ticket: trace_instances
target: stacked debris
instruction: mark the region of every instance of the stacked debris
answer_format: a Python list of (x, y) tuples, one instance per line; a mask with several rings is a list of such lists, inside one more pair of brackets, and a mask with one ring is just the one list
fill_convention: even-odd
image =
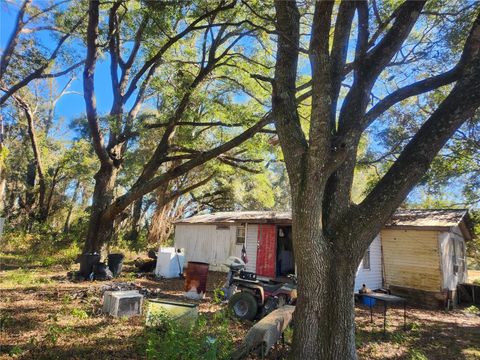
[(100, 288), (101, 294), (105, 293), (107, 291), (130, 291), (135, 290), (147, 298), (157, 297), (161, 293), (161, 289), (151, 289), (138, 285), (133, 282), (117, 282), (113, 283), (104, 285)]
[(78, 272), (71, 272), (67, 273), (68, 280), (75, 281), (97, 280), (101, 281), (110, 280), (115, 277), (119, 276), (122, 270), (124, 255), (119, 253), (109, 254), (108, 257), (108, 264), (100, 261), (101, 259), (101, 255), (97, 253), (80, 254), (76, 262), (80, 264), (80, 268)]

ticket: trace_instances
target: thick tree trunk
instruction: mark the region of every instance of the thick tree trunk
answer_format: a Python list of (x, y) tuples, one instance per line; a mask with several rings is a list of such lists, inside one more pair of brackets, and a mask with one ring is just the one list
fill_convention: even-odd
[(144, 196), (142, 196), (134, 202), (131, 223), (131, 228), (126, 237), (126, 239), (130, 241), (131, 242), (133, 247), (136, 248), (140, 231), (140, 221), (142, 213), (143, 197)]
[(84, 248), (84, 253), (96, 252), (99, 253), (103, 245), (109, 241), (113, 233), (114, 223), (115, 218), (113, 217), (105, 216), (105, 211), (111, 204), (113, 200), (115, 183), (117, 175), (118, 169), (113, 166), (102, 166), (95, 176), (95, 183), (88, 229), (87, 238)]
[(338, 261), (331, 259), (327, 260), (328, 256), (317, 258), (315, 262), (311, 264), (309, 269), (304, 268), (299, 274), (300, 281), (299, 294), (295, 314), (295, 325), (293, 355), (293, 359), (320, 359), (325, 360), (352, 359), (356, 359), (353, 291), (354, 283), (354, 275), (348, 266), (339, 266)]
[(350, 242), (341, 235), (336, 238), (327, 237), (324, 233), (322, 218), (321, 195), (317, 192), (316, 196), (311, 196), (309, 203), (293, 204), (293, 227), (294, 251), (297, 265), (298, 283), (298, 299), (295, 314), (295, 327), (292, 359), (356, 359), (354, 313), (354, 300), (353, 296), (355, 273), (360, 256), (354, 254), (352, 247), (341, 245)]

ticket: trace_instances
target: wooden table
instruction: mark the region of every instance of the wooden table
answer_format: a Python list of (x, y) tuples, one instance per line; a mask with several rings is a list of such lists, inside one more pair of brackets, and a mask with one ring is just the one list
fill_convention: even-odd
[[(383, 312), (384, 317), (383, 332), (385, 336), (386, 330), (386, 317), (388, 304), (394, 304), (403, 303), (404, 313), (404, 324), (403, 328), (406, 329), (406, 299), (401, 297), (380, 293), (369, 293), (360, 295), (362, 296), (374, 299), (383, 302), (384, 308), (384, 314)], [(370, 306), (371, 322), (373, 322), (373, 306)]]

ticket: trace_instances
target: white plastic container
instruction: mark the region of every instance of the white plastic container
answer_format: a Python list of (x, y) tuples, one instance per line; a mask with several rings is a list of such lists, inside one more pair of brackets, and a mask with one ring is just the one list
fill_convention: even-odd
[(170, 247), (166, 248), (160, 248), (157, 257), (157, 262), (155, 272), (156, 277), (173, 278), (179, 277), (183, 272), (183, 268), (185, 260), (183, 249), (178, 253), (174, 247)]

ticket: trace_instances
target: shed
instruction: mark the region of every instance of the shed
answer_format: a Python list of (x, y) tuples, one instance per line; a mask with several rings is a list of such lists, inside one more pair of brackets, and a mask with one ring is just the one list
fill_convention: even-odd
[[(246, 270), (256, 272), (259, 277), (274, 278), (283, 277), (295, 271), (291, 228), (292, 218), (290, 212), (256, 211), (243, 211), (241, 212), (221, 212), (196, 216), (177, 221), (175, 225), (175, 247), (185, 249), (186, 261), (198, 261), (210, 263), (210, 270), (227, 270), (222, 264), (230, 256), (241, 257), (244, 246), (247, 259)], [(382, 287), (382, 267), (380, 238), (378, 235), (370, 246), (357, 270), (355, 289), (359, 290), (363, 283), (373, 290)]]
[(381, 233), (381, 240), (383, 251), (384, 285), (394, 293), (413, 298), (418, 302), (435, 307), (444, 307), (449, 299), (454, 303), (456, 299), (457, 285), (467, 281), (468, 277), (467, 268), (465, 242), (470, 240), (474, 235), (467, 209), (410, 209), (408, 210), (398, 210), (387, 223)]

